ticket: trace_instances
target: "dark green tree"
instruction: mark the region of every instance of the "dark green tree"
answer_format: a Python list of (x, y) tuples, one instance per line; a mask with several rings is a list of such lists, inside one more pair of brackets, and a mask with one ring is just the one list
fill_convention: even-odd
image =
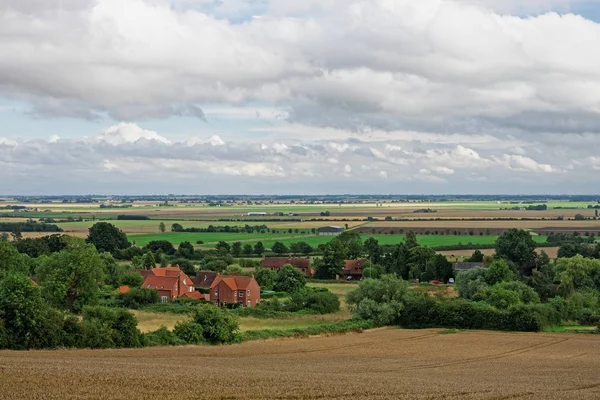
[(282, 242), (276, 241), (271, 248), (272, 251), (277, 254), (284, 254), (289, 252), (289, 249)]
[(521, 275), (526, 276), (530, 276), (532, 271), (535, 267), (536, 253), (536, 244), (528, 231), (516, 229), (509, 229), (502, 234), (497, 240), (495, 245), (496, 257), (503, 258), (516, 264), (519, 268)]
[(323, 247), (323, 255), (315, 271), (315, 276), (320, 279), (332, 279), (343, 274), (346, 257), (346, 252), (341, 241), (332, 240)]
[(243, 249), (242, 251), (245, 256), (251, 256), (253, 253), (253, 249), (251, 244), (246, 243), (245, 245), (244, 243)]
[(290, 251), (295, 254), (302, 254), (307, 256), (313, 252), (313, 248), (306, 242), (298, 242), (290, 245)]
[(260, 241), (255, 244), (253, 251), (257, 256), (261, 256), (264, 254), (265, 250), (264, 245)]
[(306, 279), (302, 272), (292, 266), (288, 264), (286, 265), (278, 271), (275, 283), (274, 289), (281, 292), (294, 293), (301, 290), (305, 287), (306, 283)]
[(240, 257), (242, 253), (242, 247), (241, 242), (237, 241), (239, 242), (234, 242), (231, 248), (231, 254), (235, 257)]
[(261, 290), (273, 290), (277, 276), (277, 272), (272, 270), (263, 268), (261, 267), (257, 267), (254, 273), (254, 277), (257, 282), (261, 288)]
[(130, 247), (130, 243), (128, 242), (126, 234), (118, 229), (116, 226), (106, 222), (98, 222), (89, 229), (89, 234), (86, 242), (93, 244), (99, 252), (109, 252), (114, 254), (120, 250)]

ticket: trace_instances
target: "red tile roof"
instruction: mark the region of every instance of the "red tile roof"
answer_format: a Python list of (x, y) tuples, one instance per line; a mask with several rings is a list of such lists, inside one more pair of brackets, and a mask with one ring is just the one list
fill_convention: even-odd
[(297, 268), (310, 268), (310, 261), (308, 258), (290, 257), (265, 257), (261, 262), (261, 266), (265, 268), (280, 268), (287, 264), (289, 264)]
[(121, 286), (115, 290), (115, 292), (124, 294), (129, 292), (132, 289), (129, 286), (123, 285)]
[(349, 274), (355, 274), (362, 273), (363, 267), (367, 260), (366, 259), (363, 259), (359, 260), (346, 260), (345, 262), (344, 273)]
[(224, 282), (230, 289), (235, 290), (246, 290), (250, 284), (254, 281), (254, 277), (244, 276), (224, 276), (218, 275), (210, 287), (211, 289), (218, 285), (220, 282)]
[(146, 278), (142, 286), (144, 288), (154, 289), (161, 290), (172, 290), (177, 283), (179, 279), (178, 277), (173, 277), (155, 276), (151, 275)]

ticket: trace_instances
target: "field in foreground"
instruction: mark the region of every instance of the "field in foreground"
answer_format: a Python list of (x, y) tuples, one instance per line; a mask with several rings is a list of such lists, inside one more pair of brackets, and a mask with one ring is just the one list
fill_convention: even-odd
[(600, 397), (600, 336), (564, 334), (513, 334), (490, 332), (464, 332), (453, 334), (441, 334), (436, 330), (412, 330), (384, 329), (357, 334), (301, 339), (252, 342), (223, 347), (150, 348), (135, 350), (78, 350), (60, 351), (0, 352), (0, 398), (23, 399), (137, 399), (141, 398), (172, 399), (192, 398), (201, 399), (510, 399), (596, 399)]

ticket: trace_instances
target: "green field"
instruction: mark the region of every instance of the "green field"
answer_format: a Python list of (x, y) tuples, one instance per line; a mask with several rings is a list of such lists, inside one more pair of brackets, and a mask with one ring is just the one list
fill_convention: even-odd
[[(138, 245), (143, 246), (154, 240), (167, 240), (176, 245), (184, 241), (188, 241), (194, 244), (199, 240), (205, 243), (198, 247), (211, 248), (220, 241), (231, 243), (238, 241), (253, 245), (260, 241), (269, 249), (277, 240), (287, 245), (301, 241), (306, 242), (314, 247), (329, 242), (333, 237), (327, 236), (276, 233), (274, 234), (264, 234), (256, 233), (252, 234), (240, 233), (159, 233), (154, 234), (133, 235), (129, 236), (130, 241), (134, 241)], [(493, 245), (499, 236), (466, 236), (444, 235), (417, 235), (417, 241), (422, 245), (431, 247), (438, 246), (449, 246), (462, 244)], [(404, 240), (405, 235), (389, 235), (380, 234), (376, 235), (362, 235), (363, 240), (373, 236), (381, 244), (391, 245), (397, 244)], [(531, 236), (538, 243), (546, 243), (546, 236)]]

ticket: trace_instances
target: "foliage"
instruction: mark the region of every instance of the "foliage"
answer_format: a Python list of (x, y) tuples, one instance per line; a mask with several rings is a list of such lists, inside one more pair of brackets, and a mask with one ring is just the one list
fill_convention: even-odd
[(272, 329), (264, 330), (255, 330), (244, 332), (241, 336), (241, 340), (245, 341), (258, 340), (262, 340), (272, 338), (297, 337), (330, 333), (360, 332), (375, 327), (370, 322), (358, 320), (349, 320), (340, 322), (320, 324), (302, 328), (297, 328), (286, 330), (276, 330)]
[(20, 272), (24, 274), (28, 274), (30, 262), (27, 257), (19, 253), (13, 244), (9, 242), (5, 241), (0, 241), (0, 278), (3, 273), (10, 272)]
[(316, 312), (320, 314), (327, 314), (337, 312), (340, 310), (340, 302), (338, 296), (328, 291), (315, 291), (309, 290), (295, 293), (291, 296), (288, 309), (291, 312), (303, 310), (308, 310)]
[(160, 328), (154, 331), (144, 334), (144, 341), (146, 346), (174, 346), (183, 345), (187, 343), (178, 337), (173, 331), (168, 330), (165, 326), (161, 326)]
[(257, 267), (254, 273), (254, 277), (260, 287), (262, 291), (268, 291), (272, 290), (275, 286), (277, 276), (277, 272), (272, 270), (263, 268), (261, 267)]
[(176, 251), (173, 245), (170, 241), (164, 240), (153, 240), (146, 245), (145, 248), (155, 254), (157, 254), (159, 250), (161, 250), (166, 254), (170, 256), (175, 254)]
[(173, 332), (176, 337), (182, 341), (188, 344), (198, 345), (206, 342), (204, 335), (204, 330), (203, 326), (195, 322), (191, 321), (187, 321), (178, 323), (174, 328)]
[(84, 305), (90, 305), (95, 303), (100, 282), (103, 278), (105, 266), (103, 261), (93, 244), (87, 244), (79, 239), (72, 239), (67, 248), (42, 260), (36, 271), (44, 297), (50, 304), (56, 307), (72, 311), (80, 311)]
[(349, 293), (346, 300), (352, 311), (360, 318), (371, 322), (376, 325), (382, 326), (395, 324), (399, 322), (408, 290), (408, 283), (394, 275), (384, 275), (379, 280), (371, 279), (366, 279), (360, 282), (358, 288)]
[(119, 293), (117, 296), (117, 304), (122, 307), (130, 309), (137, 309), (143, 306), (152, 304), (156, 304), (160, 302), (160, 297), (158, 291), (153, 289), (139, 288), (135, 287), (126, 293)]
[(182, 272), (189, 276), (192, 276), (196, 274), (196, 269), (194, 265), (190, 260), (183, 258), (179, 258), (170, 261), (171, 266), (179, 266)]
[(84, 307), (83, 312), (83, 346), (92, 348), (127, 347), (141, 347), (142, 343), (142, 334), (137, 328), (137, 320), (134, 315), (124, 309), (117, 308), (97, 307)]
[(278, 272), (276, 277), (275, 282), (274, 290), (283, 292), (294, 293), (299, 291), (305, 287), (306, 283), (306, 279), (302, 272), (292, 266), (288, 264), (282, 267)]
[(109, 252), (114, 254), (118, 251), (130, 247), (130, 243), (128, 242), (126, 234), (118, 229), (116, 226), (106, 222), (100, 222), (93, 225), (89, 230), (89, 236), (88, 234), (87, 242), (94, 245), (99, 252)]
[(238, 335), (239, 325), (235, 316), (230, 312), (210, 304), (198, 305), (193, 311), (192, 319), (194, 323), (199, 324), (202, 328), (202, 335), (206, 342), (211, 344), (230, 343), (235, 341)]
[(519, 266), (521, 275), (526, 276), (530, 276), (535, 265), (536, 254), (535, 251), (537, 245), (528, 231), (516, 229), (509, 229), (500, 236), (496, 241), (495, 249), (497, 257), (505, 259), (514, 263)]
[(319, 262), (316, 265), (315, 277), (321, 279), (332, 279), (343, 274), (347, 252), (343, 242), (336, 237), (331, 241), (323, 246), (322, 247), (322, 251), (323, 255)]

